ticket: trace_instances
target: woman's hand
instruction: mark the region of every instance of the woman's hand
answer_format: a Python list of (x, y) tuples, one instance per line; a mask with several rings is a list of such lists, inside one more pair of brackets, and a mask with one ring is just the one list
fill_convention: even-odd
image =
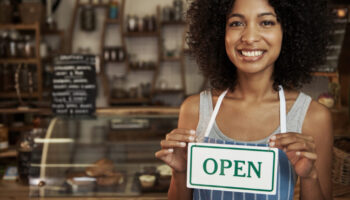
[(186, 172), (187, 166), (187, 149), (186, 147), (188, 142), (192, 142), (195, 141), (195, 132), (194, 130), (182, 129), (178, 128), (173, 130), (169, 133), (166, 135), (165, 139), (160, 142), (162, 149), (155, 153), (155, 155), (157, 158), (162, 160), (167, 164), (174, 170), (177, 172), (181, 173), (182, 172)]
[(317, 178), (317, 174), (315, 166), (315, 162), (317, 158), (317, 155), (315, 149), (315, 144), (314, 140), (312, 136), (305, 135), (297, 133), (285, 133), (281, 134), (277, 134), (271, 137), (269, 143), (270, 147), (274, 147), (278, 148), (282, 150), (286, 153), (296, 172), (296, 174), (302, 178)]

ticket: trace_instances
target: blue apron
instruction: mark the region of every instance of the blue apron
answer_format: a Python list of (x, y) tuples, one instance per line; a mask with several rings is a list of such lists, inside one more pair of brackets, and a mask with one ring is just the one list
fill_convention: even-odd
[[(234, 192), (213, 190), (197, 189), (193, 189), (193, 200), (293, 200), (294, 189), (295, 181), (296, 176), (292, 165), (288, 159), (287, 155), (281, 150), (279, 150), (278, 174), (277, 177), (277, 190), (275, 195), (256, 194), (252, 193)], [(210, 143), (223, 144), (228, 144), (250, 146), (259, 146), (268, 147), (268, 144), (264, 144), (244, 143), (232, 141), (227, 141), (208, 137), (211, 128), (214, 122), (219, 109), (223, 99), (227, 92), (226, 90), (225, 92), (221, 94), (217, 102), (205, 133), (204, 138), (202, 142)], [(285, 99), (283, 89), (280, 85), (279, 93), (280, 103), (280, 120), (281, 132), (284, 133), (286, 132), (286, 112)]]

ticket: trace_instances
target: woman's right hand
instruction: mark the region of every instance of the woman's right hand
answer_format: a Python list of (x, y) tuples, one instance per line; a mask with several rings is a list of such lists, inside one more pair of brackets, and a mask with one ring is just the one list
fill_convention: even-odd
[(161, 147), (162, 149), (155, 153), (155, 156), (159, 159), (160, 159), (170, 166), (176, 172), (183, 173), (181, 172), (186, 172), (187, 166), (187, 143), (190, 142), (194, 142), (195, 140), (195, 130), (183, 129), (178, 128), (171, 131), (171, 132), (166, 135), (165, 139), (160, 141)]

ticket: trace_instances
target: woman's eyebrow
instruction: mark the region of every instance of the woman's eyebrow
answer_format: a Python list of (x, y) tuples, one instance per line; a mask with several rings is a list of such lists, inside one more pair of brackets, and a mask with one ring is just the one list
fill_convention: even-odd
[[(277, 17), (276, 14), (275, 14), (271, 12), (266, 12), (258, 14), (258, 17), (267, 16), (271, 15), (272, 16)], [(237, 17), (244, 19), (245, 18), (244, 15), (236, 13), (233, 13), (229, 15), (228, 18)]]
[(276, 14), (275, 14), (271, 12), (267, 12), (259, 14), (258, 13), (258, 17), (266, 16), (270, 15), (276, 17), (277, 17)]
[(245, 17), (241, 14), (235, 13), (233, 13), (229, 15), (228, 18), (237, 17), (244, 19)]

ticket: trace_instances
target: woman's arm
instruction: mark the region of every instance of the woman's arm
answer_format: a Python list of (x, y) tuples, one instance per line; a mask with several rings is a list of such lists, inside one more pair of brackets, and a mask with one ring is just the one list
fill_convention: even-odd
[(333, 137), (331, 115), (328, 109), (314, 101), (310, 105), (310, 107), (303, 123), (302, 134), (296, 133), (289, 133), (277, 134), (270, 139), (270, 146), (279, 148), (286, 152), (288, 158), (292, 164), (296, 173), (300, 179), (300, 196), (302, 200), (325, 200), (332, 199), (332, 192), (331, 185), (332, 187), (331, 174)]
[(310, 105), (310, 107), (305, 119), (303, 127), (303, 134), (312, 136), (314, 140), (315, 146), (315, 151), (317, 155), (317, 159), (315, 163), (315, 167), (312, 176), (309, 178), (301, 178), (301, 191), (300, 196), (302, 200), (315, 199), (320, 199), (318, 200), (327, 199), (332, 199), (332, 182), (331, 178), (332, 162), (333, 134), (332, 122), (331, 115), (330, 111), (325, 107), (314, 101)]
[(192, 189), (187, 188), (186, 184), (187, 160), (187, 142), (193, 142), (195, 138), (195, 130), (197, 126), (199, 117), (199, 95), (189, 97), (185, 100), (180, 109), (178, 124), (178, 128), (174, 130), (167, 134), (166, 139), (161, 141), (162, 150), (161, 150), (156, 153), (156, 157), (162, 160), (170, 166), (173, 170), (171, 182), (168, 193), (168, 200), (188, 200), (192, 199)]

